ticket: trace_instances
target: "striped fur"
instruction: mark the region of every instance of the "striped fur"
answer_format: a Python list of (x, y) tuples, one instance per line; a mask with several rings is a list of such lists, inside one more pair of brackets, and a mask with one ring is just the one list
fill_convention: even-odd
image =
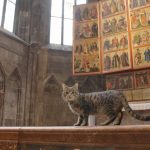
[(146, 121), (150, 121), (150, 116), (142, 116), (133, 112), (133, 111), (130, 107), (123, 92), (114, 90), (107, 91), (101, 92), (84, 93), (80, 93), (78, 89), (78, 85), (77, 82), (74, 86), (70, 87), (69, 87), (64, 84), (61, 86), (63, 87), (62, 96), (63, 100), (67, 102), (70, 109), (74, 114), (78, 115), (78, 120), (76, 124), (74, 125), (79, 126), (84, 126), (88, 124), (88, 116), (91, 115), (95, 114), (102, 113), (108, 116), (109, 119), (105, 122), (100, 125), (107, 125), (113, 122), (114, 125), (119, 125), (121, 122), (123, 115), (122, 110), (123, 106), (125, 110), (133, 117), (139, 120)]

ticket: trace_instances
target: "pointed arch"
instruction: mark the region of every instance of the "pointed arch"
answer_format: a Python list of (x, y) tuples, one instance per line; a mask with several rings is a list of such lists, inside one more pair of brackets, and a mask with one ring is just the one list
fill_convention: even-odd
[[(54, 74), (49, 75), (44, 81), (43, 94), (43, 124), (46, 125), (58, 125), (55, 123), (60, 121), (59, 115), (60, 117), (62, 110), (63, 112), (63, 107), (61, 97), (61, 85)], [(56, 112), (56, 108), (57, 110), (57, 115)]]
[(53, 74), (51, 75), (50, 75), (45, 79), (44, 84), (44, 91), (47, 92), (45, 91), (49, 92), (53, 92), (51, 93), (56, 92), (60, 90), (60, 84), (57, 79), (55, 75)]
[[(18, 68), (15, 68), (8, 78), (7, 77), (6, 84), (6, 94), (4, 104), (4, 110), (3, 125), (8, 126), (15, 126), (19, 125), (20, 108), (21, 94), (22, 85), (21, 78)], [(7, 111), (8, 110), (10, 111)]]
[(18, 68), (15, 68), (8, 78), (10, 80), (16, 81), (16, 85), (17, 83), (19, 88), (20, 87), (21, 89), (22, 82), (20, 73)]

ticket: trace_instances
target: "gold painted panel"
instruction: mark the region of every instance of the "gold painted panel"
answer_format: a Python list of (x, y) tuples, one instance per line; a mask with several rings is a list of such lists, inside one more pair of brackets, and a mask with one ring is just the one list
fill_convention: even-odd
[(102, 1), (101, 5), (102, 9), (102, 16), (103, 18), (112, 16), (113, 15), (117, 15), (117, 14), (125, 12), (126, 2), (125, 0), (104, 0), (106, 1)]
[(75, 74), (82, 73), (96, 73), (100, 72), (101, 68), (100, 67), (100, 58), (99, 45), (99, 41), (96, 39), (86, 39), (88, 40), (84, 40), (76, 41), (74, 44), (74, 74), (77, 73)]
[(139, 9), (134, 11), (131, 11), (130, 13), (131, 27), (132, 30), (148, 27), (150, 26), (150, 7), (146, 7), (148, 8)]
[(150, 47), (148, 46), (144, 46), (146, 47), (142, 47), (134, 48), (133, 51), (133, 64), (134, 68), (143, 68), (150, 67)]
[(110, 72), (114, 72), (124, 70), (130, 69), (131, 67), (130, 57), (130, 53), (129, 50), (125, 50), (123, 51), (119, 51), (115, 52), (107, 53), (104, 54), (103, 63), (103, 72), (105, 73)]
[(102, 29), (104, 37), (106, 35), (108, 35), (121, 32), (126, 31), (127, 31), (127, 19), (126, 14), (122, 14), (120, 15), (115, 16), (108, 18), (106, 18), (102, 20)]

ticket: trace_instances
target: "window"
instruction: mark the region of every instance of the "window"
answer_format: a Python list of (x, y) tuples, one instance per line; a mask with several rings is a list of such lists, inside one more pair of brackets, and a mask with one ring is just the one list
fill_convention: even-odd
[(72, 37), (73, 19), (73, 5), (84, 4), (86, 3), (86, 0), (51, 0), (51, 6), (50, 23), (50, 43), (53, 44), (68, 45), (72, 45)]
[(11, 32), (13, 32), (14, 16), (15, 12), (16, 0), (0, 0), (0, 26), (6, 29)]

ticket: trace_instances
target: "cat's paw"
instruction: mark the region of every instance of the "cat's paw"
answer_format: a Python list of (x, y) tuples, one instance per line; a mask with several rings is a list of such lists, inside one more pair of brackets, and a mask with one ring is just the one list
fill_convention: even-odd
[(88, 126), (88, 123), (82, 123), (81, 126)]
[(113, 125), (120, 125), (120, 122), (116, 121), (118, 122), (113, 122)]
[(72, 126), (80, 126), (80, 124), (78, 123), (76, 123)]

